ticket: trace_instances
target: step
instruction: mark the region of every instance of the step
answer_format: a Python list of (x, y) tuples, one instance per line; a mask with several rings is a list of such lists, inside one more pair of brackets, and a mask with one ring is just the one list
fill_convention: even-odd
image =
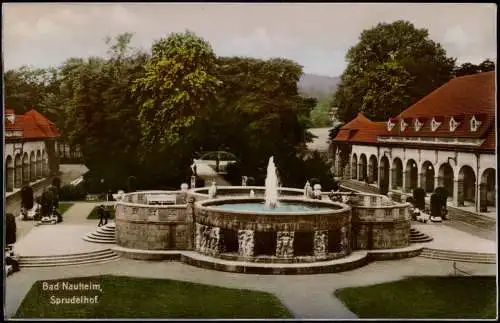
[(102, 226), (104, 227), (99, 227), (97, 228), (98, 232), (99, 230), (107, 232), (115, 232), (115, 228), (113, 227), (108, 227)]
[(419, 255), (424, 258), (434, 259), (441, 260), (456, 261), (463, 262), (478, 263), (491, 264), (495, 264), (496, 260), (488, 259), (484, 259), (464, 258), (447, 257), (441, 256), (432, 256), (422, 255), (423, 254)]
[(54, 262), (40, 263), (20, 264), (20, 267), (25, 267), (23, 268), (32, 267), (45, 267), (66, 266), (78, 265), (93, 264), (97, 264), (109, 262), (118, 260), (120, 257), (119, 255), (115, 255), (110, 257), (98, 259), (92, 259), (80, 261), (68, 262)]
[(74, 255), (51, 256), (42, 256), (34, 258), (28, 258), (20, 257), (19, 262), (22, 263), (46, 262), (53, 262), (76, 261), (80, 260), (97, 258), (101, 257), (105, 257), (116, 254), (111, 250), (107, 248), (106, 252), (101, 252), (82, 256)]
[(26, 259), (36, 259), (42, 257), (46, 257), (50, 258), (54, 257), (59, 258), (66, 258), (83, 257), (101, 254), (112, 252), (112, 250), (110, 249), (102, 249), (100, 250), (92, 251), (83, 253), (65, 254), (59, 255), (39, 256), (22, 256), (19, 258)]
[(97, 261), (114, 257), (116, 255), (115, 253), (111, 253), (111, 254), (102, 255), (93, 257), (80, 258), (70, 259), (54, 259), (42, 260), (42, 259), (34, 261), (22, 261), (22, 260), (19, 262), (20, 266), (31, 265), (49, 264), (53, 264), (58, 263), (63, 264), (70, 263), (68, 264), (90, 261)]
[(107, 244), (115, 244), (115, 240), (101, 240), (94, 238), (90, 238), (92, 237), (85, 236), (83, 239), (88, 242), (96, 243)]
[(486, 256), (495, 256), (497, 255), (493, 253), (475, 252), (458, 251), (452, 250), (444, 250), (438, 249), (426, 248), (422, 251), (425, 252), (443, 253), (452, 254), (458, 254), (456, 253), (473, 256), (477, 255)]
[(424, 243), (433, 241), (433, 239), (431, 238), (426, 238), (424, 239), (410, 239), (410, 243)]
[(113, 240), (114, 242), (115, 238), (116, 237), (112, 236), (110, 237), (97, 235), (93, 233), (91, 233), (86, 235), (87, 237), (99, 240), (111, 241)]
[(96, 237), (110, 238), (114, 238), (115, 236), (115, 234), (113, 233), (106, 233), (96, 232), (93, 232), (86, 234), (89, 235)]
[(442, 256), (449, 257), (470, 258), (479, 258), (496, 259), (496, 255), (492, 254), (488, 255), (484, 255), (478, 254), (476, 255), (466, 254), (458, 252), (428, 252), (424, 251), (420, 254), (431, 256)]

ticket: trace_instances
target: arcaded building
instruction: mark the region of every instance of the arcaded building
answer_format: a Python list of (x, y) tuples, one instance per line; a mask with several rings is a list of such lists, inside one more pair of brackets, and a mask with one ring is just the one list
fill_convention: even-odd
[(5, 177), (6, 193), (15, 192), (25, 185), (29, 185), (52, 175), (58, 174), (59, 168), (56, 144), (60, 134), (55, 125), (40, 113), (33, 109), (22, 115), (16, 115), (13, 110), (7, 109), (5, 112), (5, 144), (4, 148), (5, 168)]
[(384, 122), (373, 122), (360, 113), (355, 119), (343, 126), (334, 140), (344, 151), (338, 165), (345, 178), (366, 183), (379, 189), (383, 193), (391, 192), (402, 195), (409, 195), (416, 187), (423, 187), (429, 194), (438, 186), (445, 187), (449, 191), (451, 205), (473, 212), (494, 214), (496, 202), (496, 118), (495, 71), (454, 78), (398, 115)]

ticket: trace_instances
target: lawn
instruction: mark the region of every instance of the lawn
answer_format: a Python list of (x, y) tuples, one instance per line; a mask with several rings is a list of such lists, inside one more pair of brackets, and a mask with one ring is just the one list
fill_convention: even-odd
[[(102, 276), (84, 277), (47, 281), (37, 281), (26, 295), (14, 317), (17, 318), (187, 318), (290, 318), (291, 316), (276, 297), (268, 293), (245, 290), (232, 289), (171, 280), (138, 278), (119, 276), (104, 275)], [(73, 291), (63, 290), (55, 291), (43, 290), (43, 282), (53, 284), (59, 282), (61, 290), (63, 282), (78, 283), (87, 283), (92, 282), (100, 285), (101, 291)], [(89, 298), (97, 296), (97, 304), (54, 304), (59, 299), (83, 295)]]
[(395, 282), (355, 288), (348, 288), (337, 290), (334, 294), (354, 313), (360, 318), (395, 318), (408, 319), (412, 318), (459, 319), (494, 319), (496, 315), (496, 277), (489, 276), (461, 277), (446, 276), (442, 277), (413, 277)]
[(61, 202), (59, 203), (58, 212), (62, 215), (75, 203), (71, 203)]
[[(97, 214), (98, 208), (98, 206), (97, 206), (93, 208), (93, 209), (89, 214), (87, 217), (87, 219), (99, 219), (98, 212)], [(113, 206), (109, 205), (105, 205), (105, 208), (109, 210), (110, 212), (110, 219), (114, 219), (115, 215), (115, 210)]]

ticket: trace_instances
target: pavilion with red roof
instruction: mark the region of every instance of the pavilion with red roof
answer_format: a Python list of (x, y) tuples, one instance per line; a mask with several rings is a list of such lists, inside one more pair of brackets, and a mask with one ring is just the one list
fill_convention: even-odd
[(349, 160), (340, 161), (339, 170), (351, 180), (363, 182), (378, 188), (381, 193), (386, 194), (390, 192), (401, 195), (410, 195), (416, 187), (422, 187), (429, 194), (437, 187), (444, 187), (448, 190), (452, 205), (476, 212), (489, 212), (496, 206), (496, 107), (495, 72), (487, 72), (454, 78), (396, 116), (384, 122), (373, 122), (360, 113), (348, 123), (341, 127), (334, 141), (349, 147)]
[(57, 141), (60, 136), (60, 132), (53, 123), (33, 108), (22, 115), (16, 115), (13, 109), (6, 109), (4, 122), (5, 130), (5, 171), (6, 191), (11, 192), (21, 187), (58, 173), (58, 164), (56, 150)]

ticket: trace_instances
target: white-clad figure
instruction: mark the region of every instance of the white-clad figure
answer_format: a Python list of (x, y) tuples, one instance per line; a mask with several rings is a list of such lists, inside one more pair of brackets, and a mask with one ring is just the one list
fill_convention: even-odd
[(309, 181), (306, 181), (306, 183), (304, 189), (304, 196), (305, 198), (309, 198), (311, 197), (312, 189), (312, 188)]
[(321, 185), (319, 184), (315, 184), (313, 188), (313, 198), (316, 199), (320, 200), (322, 199), (321, 194)]
[(210, 198), (214, 198), (216, 195), (217, 189), (216, 182), (214, 181), (212, 181), (212, 184), (209, 189), (209, 196)]

